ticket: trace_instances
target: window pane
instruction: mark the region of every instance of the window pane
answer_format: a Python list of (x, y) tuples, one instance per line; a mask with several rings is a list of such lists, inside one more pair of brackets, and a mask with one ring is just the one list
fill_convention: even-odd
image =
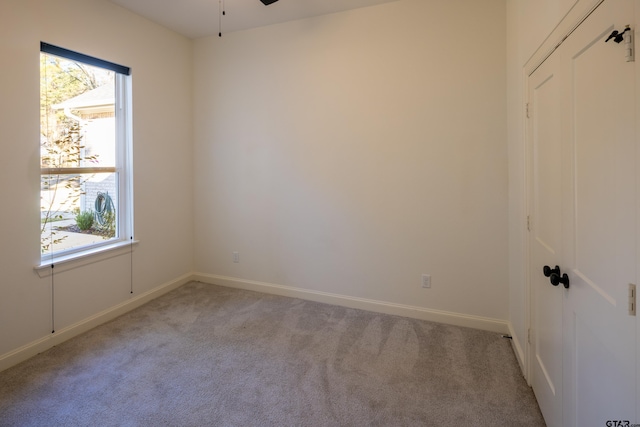
[(99, 173), (95, 174), (57, 175), (41, 175), (41, 199), (42, 203), (41, 212), (41, 248), (43, 254), (51, 254), (58, 251), (76, 249), (83, 246), (100, 244), (118, 237), (117, 223), (118, 187), (118, 178), (116, 173)]

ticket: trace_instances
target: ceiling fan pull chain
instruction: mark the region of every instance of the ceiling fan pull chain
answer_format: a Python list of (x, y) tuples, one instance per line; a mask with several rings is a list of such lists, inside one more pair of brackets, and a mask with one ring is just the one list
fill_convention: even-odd
[(222, 35), (222, 29), (221, 27), (222, 17), (225, 13), (222, 0), (218, 0), (219, 2), (219, 37), (223, 36)]

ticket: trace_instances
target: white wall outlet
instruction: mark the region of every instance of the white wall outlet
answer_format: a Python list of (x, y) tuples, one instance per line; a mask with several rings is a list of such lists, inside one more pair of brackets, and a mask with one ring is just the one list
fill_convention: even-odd
[(239, 263), (239, 252), (233, 252), (233, 262), (235, 263)]
[(431, 288), (431, 276), (428, 274), (422, 274), (421, 279), (422, 277), (422, 288)]

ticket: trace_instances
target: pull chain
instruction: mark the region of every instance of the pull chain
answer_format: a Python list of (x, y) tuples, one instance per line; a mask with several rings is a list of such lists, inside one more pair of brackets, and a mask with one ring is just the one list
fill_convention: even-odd
[(221, 27), (222, 20), (222, 16), (225, 16), (226, 14), (224, 3), (224, 0), (219, 0), (219, 37), (222, 37), (222, 25)]
[(52, 262), (51, 267), (51, 318), (52, 334), (55, 333), (55, 296), (54, 275), (54, 265)]
[(133, 236), (130, 236), (130, 293), (132, 294), (134, 293), (133, 284)]

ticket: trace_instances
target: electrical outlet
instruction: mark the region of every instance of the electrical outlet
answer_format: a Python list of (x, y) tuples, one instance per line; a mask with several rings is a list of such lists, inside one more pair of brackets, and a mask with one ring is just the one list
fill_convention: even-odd
[(431, 276), (428, 274), (422, 274), (422, 288), (431, 288)]
[(239, 263), (239, 252), (233, 252), (233, 262), (235, 263)]

